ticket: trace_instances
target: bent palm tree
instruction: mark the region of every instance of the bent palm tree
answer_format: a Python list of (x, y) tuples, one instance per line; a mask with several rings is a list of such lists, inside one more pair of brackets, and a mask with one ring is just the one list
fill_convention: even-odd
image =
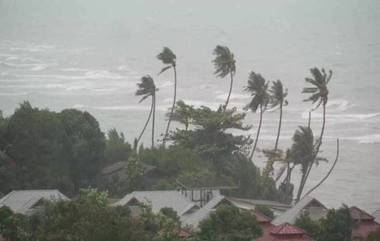
[(163, 140), (163, 144), (165, 144), (168, 134), (170, 128), (170, 124), (173, 118), (173, 113), (175, 106), (176, 102), (177, 88), (177, 81), (176, 60), (176, 56), (172, 51), (172, 50), (167, 47), (164, 47), (161, 53), (157, 55), (157, 58), (166, 66), (161, 70), (159, 74), (160, 74), (171, 68), (173, 69), (174, 75), (174, 89), (173, 102), (172, 107), (170, 111), (170, 114), (166, 128), (165, 133)]
[(236, 72), (236, 66), (235, 64), (236, 62), (234, 58), (234, 54), (230, 51), (228, 47), (219, 45), (214, 49), (213, 53), (216, 57), (213, 61), (215, 68), (216, 69), (214, 73), (217, 77), (223, 78), (228, 75), (230, 75), (230, 86), (228, 95), (224, 106), (224, 110), (226, 110), (229, 102), (232, 91), (233, 83), (233, 77)]
[(154, 145), (154, 135), (155, 115), (155, 107), (156, 91), (158, 91), (151, 76), (148, 75), (141, 78), (141, 82), (137, 84), (138, 88), (139, 89), (135, 92), (136, 96), (142, 96), (142, 97), (139, 102), (140, 103), (142, 102), (149, 97), (153, 98), (152, 99), (151, 102), (151, 107), (149, 115), (147, 120), (144, 126), (142, 131), (139, 136), (137, 140), (137, 144), (139, 142), (142, 136), (145, 131), (148, 124), (151, 118), (151, 117), (153, 113), (152, 128), (152, 149)]
[(288, 96), (287, 90), (284, 90), (282, 83), (280, 80), (276, 80), (278, 81), (273, 82), (273, 84), (269, 90), (269, 91), (271, 98), (271, 107), (273, 108), (279, 106), (280, 112), (278, 129), (277, 134), (274, 151), (276, 152), (278, 147), (279, 140), (281, 129), (282, 124), (283, 106), (284, 106), (288, 105), (288, 101), (286, 100), (287, 94)]
[(318, 145), (319, 141), (315, 140), (312, 129), (309, 127), (300, 126), (296, 131), (293, 137), (293, 143), (290, 150), (290, 158), (293, 164), (301, 166), (301, 173), (302, 173), (299, 187), (296, 198), (296, 203), (300, 200), (303, 190), (304, 186), (306, 182), (311, 168), (314, 164), (318, 165), (322, 161), (327, 162), (329, 161), (325, 158), (317, 156), (318, 154)]
[[(320, 70), (317, 68), (313, 68), (309, 70), (314, 78), (305, 78), (306, 83), (311, 83), (312, 87), (307, 87), (303, 89), (302, 93), (311, 94), (308, 98), (303, 101), (311, 101), (315, 105), (313, 110), (317, 109), (321, 104), (323, 109), (322, 125), (320, 135), (317, 141), (315, 146), (316, 146), (314, 154), (314, 162), (317, 160), (317, 156), (322, 143), (325, 128), (326, 118), (326, 103), (327, 105), (329, 91), (327, 86), (332, 76), (332, 71), (330, 70), (328, 75), (323, 68)], [(307, 180), (313, 165), (309, 165), (307, 172), (303, 179), (301, 179), (301, 183), (297, 197), (298, 202), (300, 197), (301, 197), (304, 186)]]
[(249, 104), (243, 109), (247, 110), (249, 109), (253, 112), (257, 112), (257, 110), (260, 110), (260, 115), (259, 124), (254, 144), (253, 149), (250, 155), (250, 160), (253, 157), (258, 141), (262, 124), (263, 114), (266, 109), (269, 102), (270, 98), (268, 91), (268, 84), (266, 80), (259, 74), (256, 74), (256, 73), (252, 71), (249, 76), (248, 82), (248, 86), (245, 89), (245, 91), (249, 92), (253, 97)]

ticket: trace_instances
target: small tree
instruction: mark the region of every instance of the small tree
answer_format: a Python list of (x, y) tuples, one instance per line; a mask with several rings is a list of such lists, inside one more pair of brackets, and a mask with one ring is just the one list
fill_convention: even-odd
[(246, 211), (233, 206), (228, 206), (224, 205), (217, 208), (215, 212), (211, 213), (209, 218), (205, 220), (200, 223), (200, 229), (199, 236), (201, 240), (214, 241), (250, 241), (255, 239), (261, 236), (262, 230), (259, 224), (256, 219), (253, 215)]

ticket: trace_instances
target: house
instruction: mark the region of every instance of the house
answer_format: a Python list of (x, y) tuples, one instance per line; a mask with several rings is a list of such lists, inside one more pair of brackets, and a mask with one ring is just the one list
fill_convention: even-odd
[(380, 229), (380, 224), (375, 221), (375, 217), (369, 214), (363, 210), (358, 208), (354, 206), (349, 208), (351, 216), (351, 217), (354, 221), (354, 226), (352, 232), (352, 236), (353, 240), (358, 239), (360, 240), (367, 237), (371, 232), (379, 231)]
[(9, 207), (13, 212), (28, 215), (32, 214), (34, 210), (35, 210), (42, 204), (43, 200), (68, 199), (66, 196), (57, 190), (16, 190), (18, 191), (13, 191), (8, 194), (0, 199), (0, 207), (5, 206)]
[(270, 238), (266, 239), (262, 239), (261, 241), (312, 241), (312, 240), (306, 233), (303, 229), (299, 228), (288, 223), (284, 223), (282, 224), (274, 227), (270, 232)]
[(153, 212), (158, 213), (163, 208), (171, 208), (176, 211), (181, 220), (182, 226), (188, 230), (197, 230), (200, 222), (209, 217), (210, 213), (220, 206), (223, 205), (232, 205), (245, 210), (254, 210), (256, 206), (266, 206), (280, 213), (284, 212), (290, 206), (278, 202), (259, 200), (243, 199), (223, 196), (220, 192), (221, 187), (205, 187), (201, 188), (193, 188), (191, 189), (181, 188), (177, 190), (155, 191), (135, 191), (128, 194), (118, 201), (112, 204), (114, 206), (128, 206), (134, 216), (138, 216), (141, 212), (140, 204), (150, 205)]
[(375, 222), (380, 223), (380, 209), (379, 209), (375, 211), (372, 215), (375, 219)]
[(258, 210), (256, 209), (252, 209), (254, 210), (250, 210), (251, 214), (255, 216), (262, 230), (262, 236), (257, 239), (256, 241), (268, 241), (272, 239), (273, 238), (271, 235), (271, 230), (276, 226), (271, 223), (272, 219), (264, 214)]
[(167, 207), (171, 208), (176, 211), (179, 217), (185, 216), (200, 208), (196, 204), (187, 199), (186, 197), (176, 190), (168, 190), (166, 191), (135, 191), (126, 195), (120, 200), (112, 204), (112, 206), (127, 206), (131, 209), (132, 213), (138, 215), (139, 209), (139, 204), (151, 205), (152, 212), (157, 213), (163, 208)]
[(294, 224), (297, 218), (301, 216), (303, 214), (307, 214), (313, 220), (318, 220), (326, 216), (328, 211), (328, 209), (320, 202), (316, 199), (312, 197), (308, 196), (307, 196), (302, 199), (296, 204), (285, 212), (274, 219), (272, 222), (275, 225), (280, 225), (286, 223)]
[(271, 223), (272, 219), (259, 211), (259, 210), (255, 209), (250, 211), (256, 218), (259, 224), (262, 229), (262, 236), (255, 240), (258, 241), (281, 241), (279, 240), (288, 241), (310, 241), (312, 240), (303, 229), (299, 228), (288, 223), (281, 224), (277, 226)]
[(182, 217), (181, 218), (182, 225), (193, 230), (197, 230), (200, 223), (202, 221), (208, 218), (211, 212), (215, 211), (219, 206), (224, 205), (233, 205), (233, 203), (229, 201), (226, 197), (220, 194), (219, 194), (215, 196), (210, 200), (210, 201), (198, 210), (194, 212), (189, 215)]

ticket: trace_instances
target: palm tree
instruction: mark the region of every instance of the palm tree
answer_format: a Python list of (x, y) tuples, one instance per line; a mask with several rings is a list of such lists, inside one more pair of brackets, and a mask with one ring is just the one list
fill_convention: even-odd
[(305, 78), (305, 81), (311, 84), (313, 87), (305, 87), (301, 93), (312, 94), (308, 98), (303, 101), (311, 101), (315, 106), (313, 110), (317, 109), (321, 104), (323, 108), (323, 115), (322, 126), (320, 136), (318, 142), (318, 150), (322, 143), (322, 139), (324, 132), (325, 126), (326, 106), (328, 99), (329, 89), (328, 91), (327, 85), (331, 79), (332, 75), (332, 71), (330, 69), (328, 75), (322, 67), (321, 71), (317, 68), (313, 68), (309, 70), (314, 78)]
[(284, 90), (282, 83), (280, 80), (276, 80), (278, 81), (273, 82), (273, 84), (269, 90), (269, 92), (271, 96), (271, 107), (273, 108), (279, 106), (280, 112), (278, 129), (277, 134), (274, 151), (276, 152), (278, 147), (279, 140), (282, 123), (283, 107), (284, 106), (288, 105), (288, 101), (286, 100), (287, 94), (288, 96), (287, 90)]
[(293, 143), (290, 149), (289, 157), (294, 165), (301, 165), (301, 178), (299, 187), (296, 198), (296, 203), (300, 200), (303, 190), (304, 186), (306, 182), (311, 168), (314, 164), (318, 165), (322, 161), (327, 162), (327, 158), (319, 157), (317, 156), (318, 152), (317, 147), (318, 149), (318, 139), (316, 142), (311, 127), (301, 126), (296, 131), (293, 137)]
[(142, 97), (139, 102), (140, 103), (149, 97), (151, 97), (151, 106), (149, 115), (147, 120), (144, 126), (142, 131), (139, 136), (137, 140), (137, 144), (139, 142), (142, 136), (145, 131), (148, 124), (153, 114), (152, 123), (152, 149), (154, 146), (154, 137), (155, 117), (155, 112), (156, 102), (155, 104), (156, 98), (156, 91), (158, 91), (151, 76), (147, 75), (141, 78), (141, 82), (137, 84), (138, 88), (139, 89), (135, 92), (136, 96), (142, 96)]
[(268, 91), (268, 84), (266, 80), (259, 74), (256, 74), (256, 73), (252, 71), (249, 76), (248, 82), (248, 86), (245, 89), (245, 91), (250, 92), (253, 97), (249, 104), (245, 107), (244, 108), (245, 110), (249, 109), (253, 112), (257, 112), (257, 110), (260, 110), (260, 117), (259, 124), (254, 144), (253, 149), (250, 155), (250, 159), (252, 159), (258, 142), (259, 137), (262, 124), (263, 114), (266, 109), (269, 102), (270, 98)]
[[(312, 73), (313, 78), (305, 78), (306, 83), (311, 83), (312, 87), (307, 87), (303, 89), (302, 93), (311, 94), (308, 98), (303, 101), (311, 101), (315, 105), (313, 110), (317, 109), (321, 104), (323, 109), (322, 125), (320, 135), (315, 145), (314, 158), (313, 163), (318, 160), (317, 156), (322, 143), (322, 139), (324, 134), (325, 126), (326, 118), (325, 120), (326, 114), (326, 106), (328, 99), (329, 90), (328, 90), (327, 86), (332, 76), (332, 72), (330, 69), (328, 75), (323, 68), (320, 71), (317, 67), (310, 69), (311, 75)], [(312, 164), (308, 166), (308, 169), (303, 179), (301, 179), (301, 183), (297, 197), (296, 201), (298, 201), (301, 196), (304, 186), (307, 180), (313, 166)]]
[(219, 45), (214, 49), (213, 53), (216, 57), (213, 61), (215, 68), (216, 69), (214, 73), (217, 77), (223, 78), (228, 75), (230, 75), (230, 87), (226, 102), (225, 101), (224, 110), (227, 109), (227, 106), (229, 102), (232, 91), (233, 83), (233, 77), (236, 72), (236, 66), (235, 64), (236, 62), (234, 58), (234, 54), (230, 51), (228, 47)]
[(166, 66), (162, 68), (162, 69), (159, 74), (160, 74), (171, 68), (173, 69), (174, 75), (174, 91), (172, 107), (170, 111), (170, 114), (166, 128), (165, 133), (163, 140), (163, 144), (165, 144), (168, 134), (170, 128), (170, 124), (173, 118), (173, 113), (175, 106), (176, 102), (177, 88), (177, 81), (176, 60), (176, 56), (173, 52), (172, 50), (167, 47), (164, 47), (161, 53), (157, 55), (157, 58)]

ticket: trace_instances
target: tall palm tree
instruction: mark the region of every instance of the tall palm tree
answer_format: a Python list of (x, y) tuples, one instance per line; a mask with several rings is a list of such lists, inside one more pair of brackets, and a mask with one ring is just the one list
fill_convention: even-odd
[(309, 70), (314, 78), (305, 78), (306, 83), (311, 83), (312, 87), (305, 87), (302, 92), (306, 94), (312, 94), (308, 98), (303, 101), (311, 101), (315, 106), (313, 110), (317, 109), (318, 107), (322, 105), (323, 111), (323, 115), (322, 126), (320, 136), (318, 142), (318, 150), (321, 144), (325, 128), (326, 105), (328, 101), (328, 97), (329, 91), (327, 86), (332, 76), (332, 72), (330, 69), (328, 75), (322, 67), (321, 71), (317, 68), (313, 68)]
[(163, 144), (165, 144), (168, 134), (170, 127), (171, 122), (173, 118), (173, 113), (175, 106), (176, 102), (177, 90), (177, 79), (176, 60), (176, 56), (173, 52), (172, 50), (167, 47), (164, 47), (161, 53), (158, 54), (157, 57), (165, 66), (162, 69), (159, 74), (160, 74), (171, 68), (173, 69), (174, 77), (174, 91), (172, 107), (170, 111), (170, 114), (166, 128), (165, 133), (163, 140)]
[(249, 92), (253, 97), (249, 104), (245, 107), (244, 108), (245, 110), (249, 109), (253, 112), (257, 112), (258, 110), (260, 111), (260, 115), (259, 124), (254, 144), (253, 149), (250, 155), (250, 160), (253, 157), (258, 141), (262, 124), (263, 116), (264, 111), (265, 111), (270, 100), (270, 96), (268, 92), (268, 83), (260, 74), (256, 74), (256, 73), (252, 71), (249, 76), (248, 82), (248, 86), (245, 89), (245, 91)]
[[(323, 109), (322, 125), (320, 134), (318, 139), (315, 145), (316, 146), (314, 154), (314, 158), (313, 162), (317, 161), (317, 157), (319, 150), (321, 146), (324, 133), (326, 120), (326, 105), (328, 101), (328, 97), (329, 91), (327, 86), (332, 76), (332, 72), (330, 69), (328, 75), (323, 68), (320, 71), (317, 67), (310, 69), (311, 75), (312, 73), (312, 78), (305, 78), (306, 82), (311, 84), (311, 87), (305, 87), (302, 92), (306, 94), (311, 94), (308, 99), (303, 100), (307, 102), (310, 101), (315, 105), (313, 110), (317, 109), (321, 104)], [(301, 184), (299, 188), (299, 194), (296, 201), (299, 201), (300, 196), (302, 193), (305, 184), (307, 180), (313, 165), (309, 165), (306, 174), (302, 180), (301, 178)]]
[(149, 97), (151, 97), (151, 106), (149, 115), (147, 120), (144, 126), (142, 131), (139, 136), (137, 140), (137, 144), (139, 142), (142, 136), (145, 131), (148, 124), (153, 114), (152, 123), (152, 149), (154, 146), (154, 138), (155, 118), (156, 97), (156, 91), (158, 91), (158, 88), (156, 88), (154, 81), (152, 77), (148, 75), (145, 76), (141, 78), (141, 82), (137, 84), (138, 88), (139, 89), (135, 92), (136, 96), (142, 96), (142, 97), (139, 102), (140, 103)]
[(219, 45), (214, 49), (213, 53), (216, 57), (213, 61), (215, 67), (215, 71), (214, 74), (218, 77), (223, 78), (228, 75), (230, 76), (230, 86), (228, 95), (224, 106), (224, 110), (227, 109), (227, 106), (229, 102), (232, 91), (233, 83), (233, 76), (235, 75), (236, 71), (236, 62), (234, 58), (234, 54), (232, 53), (228, 47)]
[(287, 94), (288, 96), (287, 90), (284, 90), (282, 83), (280, 80), (276, 80), (278, 81), (273, 82), (273, 84), (269, 90), (269, 91), (271, 98), (271, 107), (273, 108), (279, 106), (280, 112), (278, 129), (277, 134), (274, 151), (276, 152), (278, 147), (279, 139), (281, 130), (282, 122), (283, 110), (283, 106), (284, 106), (288, 105), (288, 101), (286, 100)]

